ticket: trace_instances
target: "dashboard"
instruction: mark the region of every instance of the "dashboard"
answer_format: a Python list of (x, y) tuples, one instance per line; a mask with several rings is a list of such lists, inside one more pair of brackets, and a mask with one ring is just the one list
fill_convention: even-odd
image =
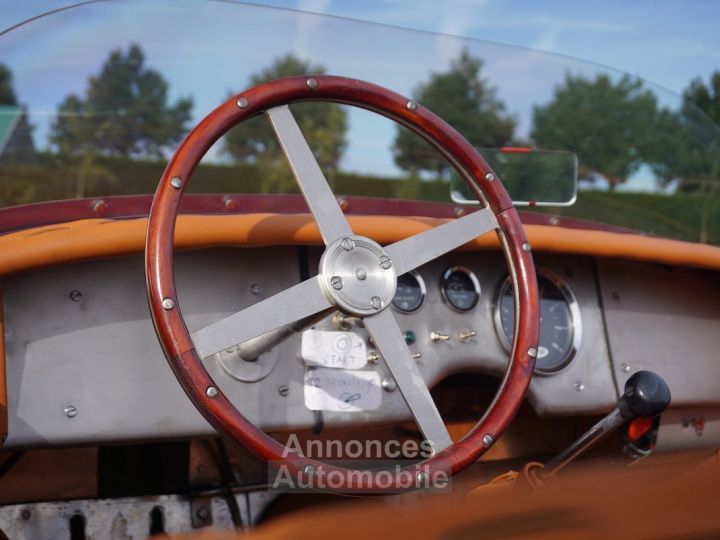
[[(26, 271), (3, 279), (9, 432), (5, 448), (208, 436), (214, 432), (183, 393), (160, 350), (148, 313), (141, 254)], [(676, 408), (665, 415), (672, 420), (657, 444), (688, 446), (719, 437), (720, 367), (714, 356), (720, 345), (719, 323), (720, 289), (713, 272), (560, 254), (535, 253), (541, 296), (541, 335), (536, 372), (528, 392), (528, 402), (539, 416), (594, 415), (612, 409), (626, 378), (639, 369), (653, 369), (668, 379)], [(408, 409), (361, 322), (336, 312), (248, 362), (235, 347), (203, 359), (207, 370), (244, 415), (270, 433), (312, 427), (321, 419), (324, 426), (339, 427), (395, 423), (412, 419)], [(400, 277), (392, 308), (424, 379), (431, 388), (452, 375), (482, 373), (499, 380), (506, 370), (514, 323), (514, 305), (504, 259), (499, 251), (453, 252)], [(261, 248), (214, 248), (177, 252), (175, 268), (179, 302), (191, 332), (314, 275), (322, 251), (317, 247), (290, 246)], [(688, 419), (703, 416), (703, 438), (697, 436)], [(691, 370), (679, 360), (694, 362)]]

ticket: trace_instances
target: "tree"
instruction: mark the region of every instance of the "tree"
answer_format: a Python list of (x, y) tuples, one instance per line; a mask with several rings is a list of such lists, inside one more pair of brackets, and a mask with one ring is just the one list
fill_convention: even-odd
[(680, 192), (691, 194), (696, 197), (700, 215), (699, 229), (701, 242), (707, 242), (712, 225), (711, 215), (716, 214), (720, 200), (720, 120), (720, 72), (715, 72), (710, 78), (709, 85), (705, 86), (700, 78), (694, 79), (684, 91), (682, 104), (678, 111), (662, 110), (655, 130), (656, 136), (655, 144), (652, 148), (653, 153), (652, 168), (662, 186), (674, 182)]
[(644, 89), (641, 80), (624, 76), (615, 83), (606, 75), (599, 75), (592, 81), (580, 76), (574, 76), (567, 74), (563, 85), (555, 89), (553, 100), (548, 105), (534, 107), (531, 136), (535, 143), (546, 148), (572, 151), (579, 156), (579, 175), (583, 180), (593, 181), (598, 177), (605, 177), (611, 189), (624, 182), (643, 164), (643, 154), (647, 139), (657, 121), (658, 108), (655, 96), (651, 91)]
[(5, 64), (0, 64), (0, 105), (16, 105), (18, 104), (16, 95), (13, 86), (13, 79), (11, 70)]
[(112, 51), (97, 76), (90, 78), (83, 97), (73, 94), (68, 95), (59, 107), (57, 119), (52, 126), (50, 140), (64, 153), (80, 155), (103, 155), (129, 157), (160, 157), (164, 148), (176, 143), (186, 131), (186, 125), (191, 116), (192, 102), (190, 98), (178, 99), (172, 106), (168, 102), (168, 83), (159, 72), (145, 66), (145, 56), (139, 45), (132, 44), (125, 53), (120, 49)]
[[(331, 172), (336, 170), (346, 144), (345, 134), (347, 129), (346, 111), (336, 104), (324, 102), (308, 102), (291, 105), (293, 114), (311, 149), (322, 168)], [(261, 165), (276, 165), (282, 158), (278, 142), (267, 118), (257, 117), (243, 122), (231, 130), (225, 137), (225, 151), (237, 161), (257, 163)], [(326, 71), (321, 65), (313, 65), (290, 54), (275, 60), (271, 66), (251, 76), (250, 85), (254, 86), (283, 77), (311, 74), (322, 74)]]
[[(473, 145), (479, 147), (497, 147), (505, 145), (512, 139), (516, 121), (505, 112), (505, 106), (496, 96), (496, 89), (490, 86), (487, 80), (481, 78), (482, 60), (470, 55), (467, 50), (463, 50), (458, 58), (452, 61), (449, 70), (445, 72), (432, 74), (429, 81), (419, 86), (414, 93), (415, 100), (442, 118), (461, 133)], [(408, 171), (414, 176), (420, 171), (429, 171), (441, 176), (445, 175), (450, 168), (448, 162), (433, 148), (426, 142), (405, 128), (399, 126), (393, 148), (395, 162), (402, 169)]]
[(691, 81), (689, 86), (683, 93), (683, 98), (685, 103), (691, 103), (698, 107), (718, 125), (720, 125), (720, 71), (716, 71), (711, 75), (708, 86), (705, 86), (701, 78), (696, 78)]

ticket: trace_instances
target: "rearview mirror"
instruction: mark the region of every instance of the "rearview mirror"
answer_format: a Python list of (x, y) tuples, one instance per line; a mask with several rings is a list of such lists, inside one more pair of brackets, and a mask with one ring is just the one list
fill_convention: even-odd
[[(539, 150), (527, 148), (505, 147), (498, 149), (477, 148), (479, 152), (498, 175), (515, 205), (524, 206), (570, 206), (575, 202), (577, 194), (577, 176), (578, 160), (575, 154), (567, 151)], [(451, 182), (451, 197), (454, 202), (460, 204), (479, 204), (476, 196), (468, 184), (453, 171)]]

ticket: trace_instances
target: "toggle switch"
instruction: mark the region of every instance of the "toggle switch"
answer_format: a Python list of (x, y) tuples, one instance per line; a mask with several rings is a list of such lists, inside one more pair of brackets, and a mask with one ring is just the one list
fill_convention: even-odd
[(430, 334), (430, 338), (433, 343), (435, 343), (447, 341), (451, 338), (450, 337), (449, 335), (433, 331)]

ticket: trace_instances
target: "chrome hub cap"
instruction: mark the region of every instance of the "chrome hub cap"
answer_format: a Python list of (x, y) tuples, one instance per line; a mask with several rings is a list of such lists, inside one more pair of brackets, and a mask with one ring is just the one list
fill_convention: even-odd
[(373, 314), (383, 310), (390, 304), (395, 293), (397, 278), (392, 262), (379, 244), (363, 236), (346, 236), (328, 245), (320, 261), (319, 275), (321, 285), (325, 294), (338, 309), (356, 316), (364, 316)]

